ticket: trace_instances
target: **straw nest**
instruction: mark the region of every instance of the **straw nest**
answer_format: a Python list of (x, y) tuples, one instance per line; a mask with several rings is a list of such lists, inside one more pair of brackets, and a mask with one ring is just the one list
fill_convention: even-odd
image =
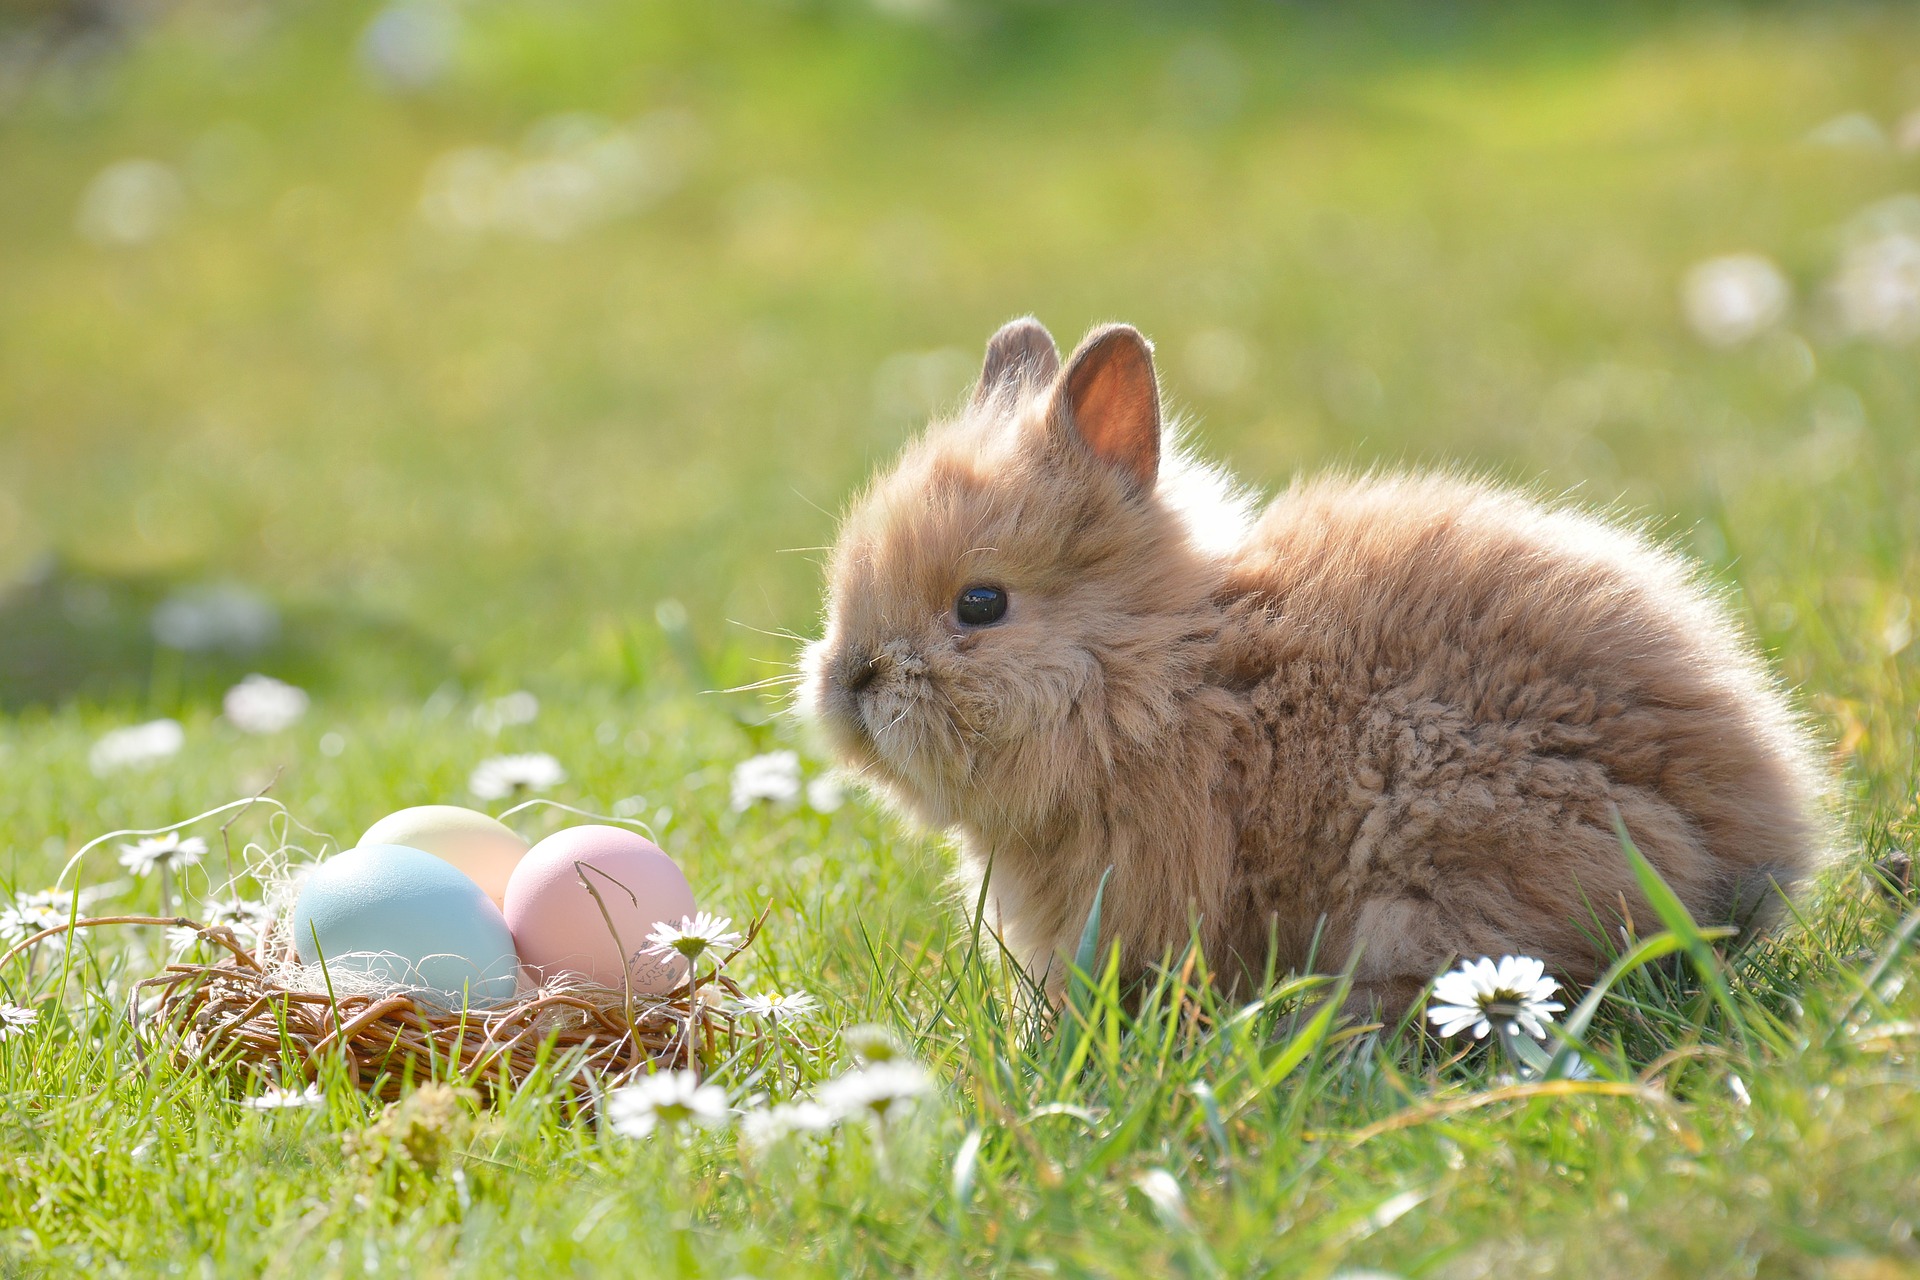
[(449, 1011), (399, 990), (342, 990), (339, 982), (299, 965), (281, 931), (270, 927), (251, 950), (231, 929), (182, 917), (116, 916), (84, 919), (42, 931), (0, 957), (0, 966), (33, 944), (69, 930), (114, 925), (149, 925), (191, 929), (223, 956), (215, 963), (169, 963), (161, 973), (137, 984), (134, 1016), (144, 1043), (181, 1066), (288, 1085), (317, 1079), (326, 1063), (339, 1060), (358, 1088), (390, 1100), (425, 1080), (455, 1080), (495, 1097), (543, 1072), (589, 1111), (606, 1090), (658, 1069), (703, 1067), (738, 1050), (755, 1032), (742, 1026), (729, 1006), (741, 991), (722, 971), (726, 962), (753, 944), (760, 922), (731, 954), (664, 998), (584, 984), (548, 984), (495, 1007)]

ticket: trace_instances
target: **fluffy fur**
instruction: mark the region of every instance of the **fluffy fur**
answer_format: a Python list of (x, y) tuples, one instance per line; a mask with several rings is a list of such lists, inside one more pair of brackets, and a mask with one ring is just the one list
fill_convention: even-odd
[[(967, 871), (987, 880), (991, 920), (1024, 963), (1056, 984), (1104, 870), (1113, 867), (1101, 928), (1135, 973), (1183, 950), (1194, 928), (1223, 979), (1358, 958), (1358, 996), (1396, 1014), (1457, 957), (1529, 953), (1570, 982), (1592, 979), (1621, 912), (1649, 921), (1612, 827), (1615, 812), (1698, 919), (1756, 926), (1816, 862), (1818, 773), (1805, 734), (1725, 610), (1681, 560), (1628, 529), (1470, 480), (1438, 475), (1325, 476), (1296, 483), (1257, 518), (1229, 480), (1183, 455), (1163, 429), (1147, 343), (1124, 326), (1095, 332), (1063, 370), (1045, 331), (1029, 319), (1001, 330), (968, 409), (931, 429), (853, 506), (831, 560), (825, 636), (806, 650), (802, 699), (847, 765), (916, 821), (955, 832)], [(981, 584), (1009, 592), (1007, 617), (989, 627), (960, 624), (955, 596)]]

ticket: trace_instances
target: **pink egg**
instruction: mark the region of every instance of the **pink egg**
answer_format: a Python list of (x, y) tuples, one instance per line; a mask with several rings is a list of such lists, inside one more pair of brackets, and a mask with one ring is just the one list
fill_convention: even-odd
[(640, 954), (648, 945), (647, 936), (661, 922), (679, 924), (696, 910), (691, 888), (677, 865), (653, 843), (634, 832), (610, 826), (591, 825), (563, 829), (534, 846), (515, 867), (505, 889), (504, 914), (523, 964), (538, 978), (575, 975), (618, 990), (629, 973), (635, 992), (664, 995), (685, 979), (685, 962), (677, 956), (666, 958)]

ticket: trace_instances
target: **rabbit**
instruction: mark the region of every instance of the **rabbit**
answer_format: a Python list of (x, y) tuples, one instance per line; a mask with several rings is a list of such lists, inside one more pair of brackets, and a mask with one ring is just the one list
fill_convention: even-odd
[(1616, 834), (1618, 820), (1699, 922), (1761, 929), (1822, 858), (1822, 776), (1809, 735), (1723, 605), (1680, 557), (1617, 523), (1454, 474), (1332, 474), (1298, 480), (1261, 512), (1226, 474), (1191, 457), (1163, 420), (1150, 343), (1126, 324), (1094, 328), (1063, 367), (1047, 329), (1025, 317), (996, 332), (965, 410), (928, 430), (850, 509), (829, 560), (824, 635), (804, 648), (797, 699), (843, 765), (910, 820), (955, 836), (968, 907), (983, 887), (989, 925), (1055, 1000), (1104, 872), (1112, 868), (1098, 925), (1103, 958), (1117, 942), (1125, 975), (1137, 980), (1199, 940), (1215, 980), (1237, 989), (1310, 964), (1352, 966), (1351, 1007), (1400, 1018), (1456, 959), (1533, 955), (1563, 982), (1591, 983), (1626, 928), (1654, 922)]

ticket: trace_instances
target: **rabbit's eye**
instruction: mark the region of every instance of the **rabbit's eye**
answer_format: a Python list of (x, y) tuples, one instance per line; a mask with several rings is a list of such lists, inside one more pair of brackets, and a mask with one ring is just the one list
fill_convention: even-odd
[(959, 622), (967, 626), (982, 626), (989, 625), (1003, 618), (1008, 608), (1008, 593), (999, 588), (986, 586), (973, 586), (962, 591), (956, 600), (955, 613)]

